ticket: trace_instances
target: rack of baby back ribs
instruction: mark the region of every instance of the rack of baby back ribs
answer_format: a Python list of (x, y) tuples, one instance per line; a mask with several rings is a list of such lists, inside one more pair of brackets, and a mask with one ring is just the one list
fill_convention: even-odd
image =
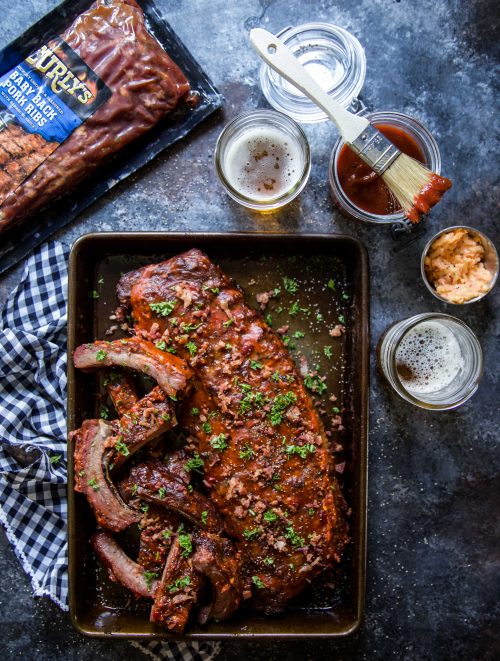
[[(92, 547), (112, 578), (138, 596), (152, 599), (151, 621), (175, 632), (182, 632), (195, 608), (199, 622), (226, 619), (243, 604), (268, 615), (276, 614), (320, 572), (338, 562), (348, 539), (344, 513), (345, 503), (333, 475), (324, 428), (286, 347), (258, 313), (245, 303), (242, 290), (200, 251), (194, 249), (165, 261), (125, 274), (118, 284), (119, 314), (131, 313), (134, 325), (132, 337), (108, 342), (98, 341), (77, 347), (73, 355), (75, 367), (85, 370), (105, 369), (107, 390), (118, 416), (117, 420), (87, 420), (69, 436), (74, 449), (75, 489), (86, 495), (100, 528), (91, 538)], [(135, 561), (126, 554), (112, 534), (139, 525), (140, 548)], [(139, 399), (130, 370), (148, 374), (158, 385)], [(175, 450), (166, 433), (178, 424), (188, 440)], [(295, 453), (283, 453), (283, 443), (300, 449)], [(258, 360), (259, 370), (250, 368)]]

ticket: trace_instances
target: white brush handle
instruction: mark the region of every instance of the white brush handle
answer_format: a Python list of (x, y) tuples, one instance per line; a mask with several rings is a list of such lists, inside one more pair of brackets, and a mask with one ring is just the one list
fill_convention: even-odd
[(250, 40), (253, 46), (262, 59), (273, 69), (284, 78), (297, 88), (323, 110), (335, 124), (345, 141), (352, 144), (369, 125), (368, 119), (350, 113), (330, 97), (324, 91), (309, 74), (283, 42), (271, 33), (261, 28), (255, 28), (250, 31)]

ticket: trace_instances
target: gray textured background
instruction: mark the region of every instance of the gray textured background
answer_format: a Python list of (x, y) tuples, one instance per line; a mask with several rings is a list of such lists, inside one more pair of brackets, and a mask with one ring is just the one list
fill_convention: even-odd
[[(272, 659), (492, 659), (500, 657), (499, 598), (500, 593), (498, 536), (500, 515), (498, 484), (500, 461), (498, 426), (498, 295), (464, 308), (442, 305), (427, 292), (419, 276), (419, 254), (430, 233), (453, 224), (464, 223), (480, 227), (498, 243), (498, 107), (495, 102), (499, 55), (499, 12), (497, 0), (400, 0), (348, 0), (308, 2), (301, 0), (196, 0), (157, 0), (167, 18), (226, 98), (224, 111), (211, 118), (178, 145), (120, 185), (58, 235), (68, 244), (87, 231), (166, 230), (286, 230), (292, 232), (344, 232), (361, 238), (369, 248), (372, 273), (372, 343), (392, 320), (425, 311), (447, 311), (466, 321), (477, 333), (484, 348), (486, 369), (478, 394), (460, 410), (448, 413), (429, 413), (414, 409), (388, 392), (372, 369), (370, 434), (369, 538), (366, 621), (360, 633), (340, 642), (223, 644), (220, 658), (230, 661), (251, 656), (256, 661)], [(214, 142), (225, 121), (241, 111), (266, 106), (257, 83), (258, 60), (248, 46), (246, 26), (250, 19), (273, 31), (308, 21), (329, 21), (352, 31), (364, 44), (368, 65), (362, 97), (369, 109), (396, 110), (415, 115), (428, 125), (440, 145), (444, 172), (454, 180), (454, 187), (433, 213), (425, 236), (400, 251), (387, 230), (345, 220), (332, 209), (327, 186), (327, 164), (336, 131), (327, 123), (304, 127), (312, 146), (313, 166), (310, 183), (300, 198), (283, 213), (258, 219), (230, 202), (217, 185), (212, 165)], [(1, 532), (0, 537), (0, 644), (7, 659), (144, 659), (125, 642), (99, 642), (84, 638), (72, 630), (68, 617), (47, 600), (32, 600), (30, 585)], [(57, 4), (52, 0), (30, 0), (20, 3), (1, 0), (0, 48)], [(0, 279), (0, 303), (20, 277), (20, 266)]]

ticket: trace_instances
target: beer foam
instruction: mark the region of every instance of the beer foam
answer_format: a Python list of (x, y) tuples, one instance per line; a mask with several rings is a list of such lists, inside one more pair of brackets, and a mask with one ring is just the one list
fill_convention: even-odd
[(231, 186), (241, 194), (257, 201), (265, 201), (279, 197), (294, 188), (299, 180), (304, 167), (304, 160), (299, 144), (290, 136), (276, 128), (264, 127), (255, 127), (244, 132), (233, 141), (228, 147), (223, 166), (225, 175)]
[(446, 388), (464, 367), (464, 361), (459, 344), (453, 333), (441, 323), (434, 321), (420, 323), (410, 330), (402, 339), (395, 353), (397, 369), (401, 382), (409, 392), (418, 393), (435, 393)]

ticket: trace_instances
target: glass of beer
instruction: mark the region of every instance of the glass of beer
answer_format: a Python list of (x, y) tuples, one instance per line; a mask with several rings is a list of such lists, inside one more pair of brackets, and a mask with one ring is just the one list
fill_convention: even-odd
[(402, 398), (419, 407), (432, 410), (447, 410), (455, 408), (466, 402), (477, 390), (483, 371), (483, 355), (478, 339), (468, 326), (458, 319), (449, 315), (438, 313), (424, 313), (402, 320), (389, 327), (382, 336), (377, 347), (377, 360), (379, 369), (387, 381)]
[(309, 177), (311, 165), (309, 144), (303, 130), (294, 120), (279, 112), (263, 109), (241, 114), (228, 123), (219, 136), (215, 152), (215, 168), (221, 182), (229, 196), (238, 203), (248, 208), (260, 211), (268, 211), (280, 208), (298, 196), (305, 186)]

